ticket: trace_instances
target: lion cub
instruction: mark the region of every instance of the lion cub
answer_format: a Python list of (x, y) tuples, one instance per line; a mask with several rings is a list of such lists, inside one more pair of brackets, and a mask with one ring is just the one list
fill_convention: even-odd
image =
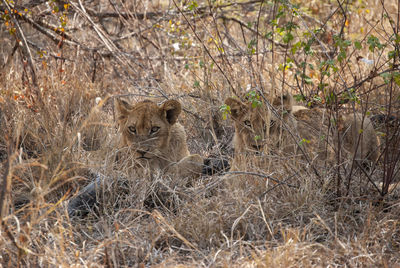
[[(290, 139), (288, 134), (284, 134), (281, 143), (287, 146), (291, 144), (303, 146), (311, 155), (311, 159), (332, 161), (337, 155), (339, 149), (342, 151), (342, 155), (349, 160), (353, 158), (360, 163), (369, 163), (377, 161), (379, 154), (379, 140), (376, 134), (371, 121), (368, 117), (363, 117), (361, 113), (341, 114), (334, 121), (327, 110), (317, 108), (311, 109), (301, 106), (294, 106), (291, 94), (286, 94), (275, 99), (272, 104), (278, 111), (278, 116), (282, 111), (287, 116), (281, 116), (282, 120), (281, 124), (274, 124), (271, 120), (270, 140), (278, 140), (278, 132), (288, 132), (287, 129), (291, 129), (293, 132)], [(284, 122), (288, 128), (282, 130), (281, 126)], [(336, 148), (339, 143), (341, 148)], [(297, 144), (293, 142), (296, 138)]]
[[(309, 161), (324, 161), (333, 162), (336, 156), (338, 140), (340, 138), (341, 149), (349, 160), (351, 156), (361, 163), (377, 161), (379, 142), (370, 119), (357, 113), (339, 116), (336, 123), (332, 123), (326, 110), (320, 109), (309, 109), (305, 107), (293, 105), (293, 97), (289, 94), (284, 94), (271, 101), (273, 109), (263, 103), (254, 108), (251, 102), (245, 102), (232, 98), (227, 98), (224, 103), (229, 105), (235, 128), (234, 144), (235, 154), (232, 166), (233, 170), (243, 169), (243, 163), (251, 156), (257, 156), (257, 161), (250, 160), (252, 165), (267, 170), (271, 164), (270, 160), (275, 157), (284, 158), (300, 156), (307, 153)], [(266, 155), (270, 156), (268, 161)]]
[[(182, 125), (177, 122), (178, 117), (181, 112), (181, 104), (175, 100), (168, 100), (160, 106), (149, 100), (142, 101), (135, 104), (131, 104), (124, 100), (116, 99), (115, 103), (116, 113), (116, 119), (119, 127), (120, 139), (119, 148), (117, 154), (116, 169), (127, 171), (129, 176), (141, 178), (140, 176), (147, 175), (166, 175), (176, 182), (183, 183), (182, 187), (189, 183), (194, 179), (200, 176), (203, 168), (203, 160), (198, 154), (190, 155), (188, 150), (185, 131)], [(103, 187), (104, 177), (98, 174), (93, 182), (88, 185), (75, 197), (70, 200), (68, 204), (68, 213), (70, 217), (79, 215), (84, 216), (90, 212), (95, 206), (99, 205), (98, 193), (100, 188)], [(126, 184), (124, 184), (122, 179), (120, 184), (126, 189)]]
[(243, 170), (246, 163), (249, 157), (256, 156), (250, 161), (257, 166), (261, 166), (264, 165), (264, 155), (267, 151), (268, 145), (267, 143), (269, 134), (270, 124), (270, 111), (266, 108), (264, 103), (260, 103), (256, 106), (250, 101), (243, 102), (238, 99), (229, 97), (225, 100), (225, 104), (229, 106), (231, 117), (234, 123), (235, 131), (233, 140), (234, 150), (234, 158), (231, 166), (231, 170)]
[(198, 154), (190, 155), (188, 149), (184, 127), (177, 121), (181, 111), (181, 104), (176, 100), (167, 100), (160, 106), (149, 100), (142, 101), (135, 104), (131, 104), (124, 100), (116, 99), (115, 104), (117, 121), (121, 138), (119, 146), (120, 148), (119, 157), (124, 160), (128, 160), (130, 167), (136, 170), (143, 168), (148, 169), (152, 172), (160, 170), (163, 174), (181, 177), (197, 177), (201, 174), (203, 165), (203, 160)]

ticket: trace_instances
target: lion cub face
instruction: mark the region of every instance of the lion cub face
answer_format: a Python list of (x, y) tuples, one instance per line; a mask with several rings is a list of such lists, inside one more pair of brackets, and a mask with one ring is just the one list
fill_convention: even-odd
[(245, 103), (237, 99), (231, 98), (227, 98), (224, 103), (230, 106), (231, 116), (234, 121), (235, 131), (234, 145), (235, 147), (235, 153), (251, 152), (256, 153), (265, 152), (267, 148), (266, 143), (269, 135), (270, 113), (264, 104), (253, 107), (251, 102)]
[(118, 124), (122, 135), (121, 145), (129, 148), (131, 154), (134, 159), (140, 162), (153, 160), (162, 157), (168, 149), (170, 138), (171, 128), (176, 122), (181, 111), (181, 106), (179, 102), (175, 100), (168, 100), (160, 106), (150, 100), (146, 100), (133, 105), (123, 100), (117, 99), (115, 104)]

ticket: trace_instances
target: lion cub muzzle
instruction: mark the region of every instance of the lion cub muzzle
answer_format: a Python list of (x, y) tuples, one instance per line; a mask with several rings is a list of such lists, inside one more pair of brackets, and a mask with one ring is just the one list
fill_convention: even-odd
[(135, 149), (136, 153), (135, 158), (138, 159), (151, 159), (157, 156), (158, 156), (159, 153), (156, 146), (154, 145), (157, 145), (159, 140), (157, 137), (149, 138), (145, 137), (141, 138), (139, 136), (138, 140), (132, 142), (131, 146)]
[(136, 150), (136, 152), (137, 152), (139, 156), (138, 155), (137, 159), (151, 159), (145, 155), (149, 152), (148, 151)]

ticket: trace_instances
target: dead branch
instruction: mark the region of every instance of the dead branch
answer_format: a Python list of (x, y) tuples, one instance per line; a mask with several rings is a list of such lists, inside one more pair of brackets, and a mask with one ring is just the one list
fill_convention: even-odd
[[(247, 24), (242, 21), (239, 20), (239, 19), (232, 17), (228, 17), (224, 15), (220, 15), (222, 16), (217, 17), (224, 20), (230, 20), (237, 23), (242, 27), (245, 28), (255, 34), (260, 37), (264, 38), (266, 37), (262, 35), (256, 30), (255, 30), (247, 25)], [(285, 49), (289, 48), (288, 47), (288, 45), (284, 44), (282, 44), (271, 39), (272, 38), (267, 38), (267, 40)]]
[[(11, 8), (7, 1), (3, 0), (2, 1), (11, 16), (13, 22), (16, 27), (19, 37), (22, 41), (23, 42), (19, 45), (22, 45), (23, 51), (28, 62), (31, 72), (31, 74), (32, 82), (37, 92), (38, 88), (38, 87), (36, 75), (36, 69), (33, 64), (33, 60), (31, 52), (27, 43), (27, 41), (20, 25), (14, 14), (11, 10)], [(40, 99), (40, 93), (36, 92), (38, 99)]]

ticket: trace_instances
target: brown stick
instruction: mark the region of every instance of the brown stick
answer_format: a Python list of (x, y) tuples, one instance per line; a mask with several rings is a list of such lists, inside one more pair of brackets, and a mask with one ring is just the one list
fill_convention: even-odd
[(10, 6), (6, 0), (2, 0), (2, 1), (10, 15), (14, 24), (16, 27), (19, 37), (22, 41), (23, 45), (22, 44), (23, 51), (28, 62), (31, 72), (31, 74), (32, 82), (35, 88), (38, 99), (40, 100), (41, 97), (40, 94), (38, 87), (36, 75), (36, 69), (33, 64), (33, 60), (31, 52), (28, 45), (27, 41), (20, 25), (14, 14), (11, 10)]

